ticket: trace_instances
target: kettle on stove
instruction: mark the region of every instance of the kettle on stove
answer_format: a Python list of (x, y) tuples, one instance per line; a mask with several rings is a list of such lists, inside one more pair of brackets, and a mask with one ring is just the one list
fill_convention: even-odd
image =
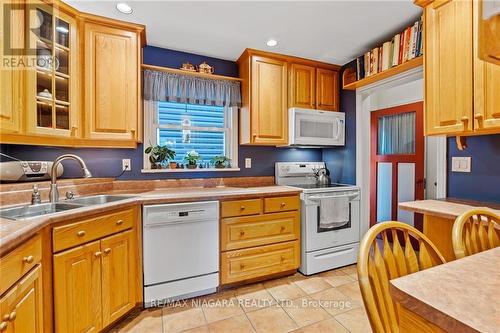
[(331, 184), (331, 180), (328, 169), (323, 167), (315, 171), (316, 183), (319, 186), (327, 186)]

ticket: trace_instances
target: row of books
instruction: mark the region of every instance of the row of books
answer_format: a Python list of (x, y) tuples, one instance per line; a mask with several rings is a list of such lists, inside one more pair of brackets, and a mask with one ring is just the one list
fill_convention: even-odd
[(394, 36), (391, 41), (387, 41), (382, 46), (377, 47), (361, 56), (356, 59), (356, 80), (362, 79), (401, 64), (407, 61), (422, 55), (423, 53), (422, 28), (422, 19), (418, 19), (413, 25), (408, 27), (402, 32)]

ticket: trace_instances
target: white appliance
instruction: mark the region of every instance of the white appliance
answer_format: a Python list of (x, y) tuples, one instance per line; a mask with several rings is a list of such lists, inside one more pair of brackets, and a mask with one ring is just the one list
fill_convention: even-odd
[(295, 108), (289, 108), (289, 146), (310, 146), (314, 147), (335, 146), (345, 146), (345, 114), (341, 112), (322, 111), (309, 109)]
[[(315, 171), (325, 167), (325, 162), (277, 162), (275, 166), (276, 184), (292, 186), (302, 189), (301, 200), (301, 264), (298, 270), (305, 275), (309, 275), (351, 264), (356, 263), (360, 237), (360, 190), (357, 186), (345, 184), (333, 184), (325, 186), (316, 186)], [(335, 200), (347, 200), (348, 218), (343, 224), (330, 228), (323, 228), (320, 224), (320, 203), (322, 198), (331, 198)]]
[(154, 205), (144, 205), (143, 210), (143, 244), (144, 278), (144, 307), (160, 306), (164, 300), (171, 301), (203, 295), (215, 292), (219, 284), (219, 205), (217, 201)]

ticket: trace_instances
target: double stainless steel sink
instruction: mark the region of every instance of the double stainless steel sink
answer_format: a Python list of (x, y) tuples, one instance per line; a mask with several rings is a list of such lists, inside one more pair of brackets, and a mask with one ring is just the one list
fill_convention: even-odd
[(132, 196), (108, 195), (96, 195), (94, 196), (80, 197), (55, 203), (47, 203), (32, 205), (17, 206), (0, 210), (0, 217), (16, 220), (39, 216), (47, 215), (61, 212), (74, 209), (108, 203), (128, 199)]

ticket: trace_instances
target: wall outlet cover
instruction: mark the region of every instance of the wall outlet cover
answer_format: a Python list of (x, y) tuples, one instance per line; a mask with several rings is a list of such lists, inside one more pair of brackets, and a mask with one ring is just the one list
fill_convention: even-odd
[(131, 171), (131, 160), (129, 159), (122, 159), (122, 171)]
[(452, 172), (456, 172), (469, 173), (471, 172), (471, 157), (452, 157)]

